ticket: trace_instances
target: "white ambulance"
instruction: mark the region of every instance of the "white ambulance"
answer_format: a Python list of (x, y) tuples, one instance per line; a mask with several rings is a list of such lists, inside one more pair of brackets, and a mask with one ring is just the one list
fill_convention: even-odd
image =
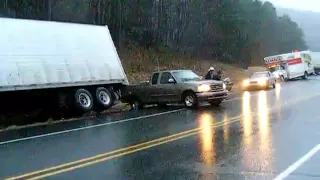
[(309, 51), (302, 51), (300, 52), (295, 52), (265, 57), (264, 60), (270, 72), (272, 72), (277, 78), (283, 80), (281, 81), (286, 81), (286, 80), (298, 78), (307, 79), (309, 75), (314, 74), (316, 73), (312, 64), (311, 52)]

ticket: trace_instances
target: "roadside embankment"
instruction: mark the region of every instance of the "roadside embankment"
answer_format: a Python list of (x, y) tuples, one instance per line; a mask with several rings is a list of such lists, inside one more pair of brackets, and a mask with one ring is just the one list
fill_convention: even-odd
[(258, 66), (250, 67), (246, 70), (238, 67), (234, 65), (223, 63), (219, 61), (215, 60), (203, 60), (194, 58), (180, 57), (175, 56), (167, 53), (156, 52), (149, 50), (149, 51), (141, 49), (135, 49), (133, 50), (127, 50), (122, 52), (120, 56), (126, 72), (130, 83), (136, 83), (140, 81), (145, 81), (149, 80), (150, 73), (157, 70), (176, 69), (190, 69), (194, 71), (199, 75), (204, 76), (207, 72), (207, 71), (211, 66), (217, 69), (222, 69), (225, 77), (229, 77), (234, 83), (232, 91), (236, 92), (240, 90), (240, 86), (242, 81), (253, 73), (253, 72), (265, 70), (265, 68)]
[[(135, 51), (128, 51), (120, 53), (120, 56), (127, 75), (130, 83), (136, 83), (140, 81), (144, 81), (148, 80), (151, 72), (156, 70), (175, 69), (190, 69), (194, 71), (201, 76), (205, 75), (209, 67), (213, 66), (217, 69), (222, 69), (225, 77), (229, 77), (234, 83), (230, 97), (231, 98), (239, 95), (241, 90), (240, 89), (242, 80), (249, 76), (254, 72), (264, 70), (266, 70), (262, 67), (250, 67), (246, 70), (229, 64), (225, 64), (218, 61), (210, 60), (204, 60), (188, 58), (178, 57), (164, 53), (157, 53), (150, 51), (136, 49)], [(85, 116), (80, 118), (62, 119), (57, 120), (50, 118), (46, 121), (36, 122), (25, 122), (24, 114), (19, 116), (13, 117), (6, 117), (0, 116), (0, 121), (5, 123), (0, 124), (0, 129), (7, 130), (35, 126), (78, 120), (92, 118), (99, 116), (94, 113), (90, 113)], [(103, 114), (114, 113), (127, 111), (131, 108), (128, 104), (120, 103), (112, 108), (103, 112)]]

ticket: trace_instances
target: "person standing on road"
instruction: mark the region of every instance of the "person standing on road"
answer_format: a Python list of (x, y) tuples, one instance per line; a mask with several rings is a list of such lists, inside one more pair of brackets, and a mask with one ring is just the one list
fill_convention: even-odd
[(205, 79), (208, 80), (216, 80), (220, 81), (220, 78), (217, 72), (216, 72), (214, 67), (210, 67), (206, 75), (205, 74)]
[(217, 80), (222, 81), (223, 72), (222, 69), (219, 69), (217, 73)]

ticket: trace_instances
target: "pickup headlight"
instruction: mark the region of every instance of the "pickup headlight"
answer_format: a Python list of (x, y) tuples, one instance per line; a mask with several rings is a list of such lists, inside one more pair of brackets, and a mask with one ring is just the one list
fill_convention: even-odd
[(226, 88), (227, 88), (225, 83), (223, 83), (223, 89), (226, 90)]
[(199, 86), (198, 87), (198, 92), (206, 92), (211, 90), (210, 85), (204, 84)]

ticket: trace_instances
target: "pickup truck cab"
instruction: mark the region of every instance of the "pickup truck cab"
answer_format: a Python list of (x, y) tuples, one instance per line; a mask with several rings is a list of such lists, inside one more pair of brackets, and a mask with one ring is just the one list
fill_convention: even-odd
[(212, 105), (220, 105), (223, 100), (227, 98), (228, 92), (226, 89), (226, 85), (222, 81), (206, 80), (202, 80), (202, 78), (190, 70), (172, 70), (168, 71), (159, 71), (152, 73), (151, 77), (149, 82), (143, 82), (137, 85), (133, 85), (127, 86), (123, 94), (121, 101), (125, 103), (129, 103), (141, 109), (145, 105), (156, 104), (160, 106), (173, 103), (179, 103), (183, 102), (186, 107), (194, 107), (198, 106), (199, 102), (208, 102)]

